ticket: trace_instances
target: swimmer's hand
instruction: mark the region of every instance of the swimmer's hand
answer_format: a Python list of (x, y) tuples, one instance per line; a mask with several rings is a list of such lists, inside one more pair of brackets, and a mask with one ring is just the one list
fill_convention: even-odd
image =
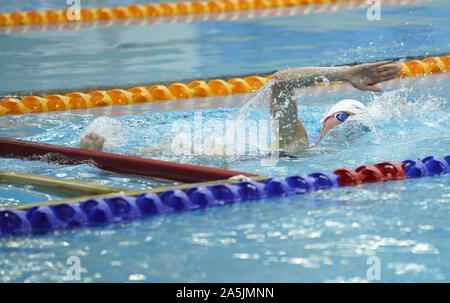
[(89, 133), (81, 137), (79, 142), (80, 148), (85, 149), (97, 151), (101, 151), (103, 147), (105, 140), (105, 138), (95, 133)]
[(368, 63), (347, 67), (346, 68), (344, 75), (345, 80), (352, 84), (356, 88), (366, 91), (380, 92), (381, 88), (376, 84), (393, 79), (397, 76), (401, 69), (400, 64), (387, 61), (382, 61), (380, 62), (372, 63)]

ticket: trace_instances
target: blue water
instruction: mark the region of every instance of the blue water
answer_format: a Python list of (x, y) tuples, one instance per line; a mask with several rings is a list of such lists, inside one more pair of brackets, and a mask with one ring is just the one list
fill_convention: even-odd
[[(167, 24), (163, 23), (140, 27), (112, 27), (65, 31), (30, 32), (22, 34), (0, 36), (0, 94), (14, 91), (80, 87), (95, 85), (128, 84), (214, 77), (272, 71), (294, 66), (340, 64), (396, 57), (444, 53), (450, 47), (448, 10), (450, 4), (447, 0), (436, 0), (406, 5), (382, 5), (381, 21), (367, 21), (365, 9), (341, 11), (337, 14), (327, 12), (293, 16), (273, 17), (246, 20)], [(0, 3), (0, 11), (7, 11), (9, 6), (30, 8), (29, 1), (16, 1), (7, 3)], [(63, 1), (44, 1), (46, 6), (35, 3), (34, 8), (64, 5)], [(97, 7), (103, 4), (112, 5), (112, 1), (95, 1)], [(15, 80), (20, 76), (21, 81)]]
[[(449, 229), (450, 176), (440, 176), (342, 188), (290, 197), (209, 209), (93, 228), (85, 228), (42, 235), (0, 239), (0, 279), (4, 282), (63, 282), (69, 266), (66, 261), (69, 256), (79, 256), (82, 268), (81, 282), (112, 282), (138, 281), (161, 282), (281, 282), (368, 281), (368, 257), (377, 256), (380, 262), (381, 282), (448, 282), (450, 278)], [(37, 88), (130, 82), (182, 78), (276, 69), (280, 67), (350, 62), (389, 57), (450, 51), (447, 31), (449, 23), (445, 16), (446, 0), (411, 5), (383, 7), (384, 21), (376, 25), (365, 20), (363, 11), (351, 11), (303, 16), (196, 25), (158, 25), (165, 34), (158, 36), (150, 31), (156, 28), (113, 28), (89, 30), (90, 35), (73, 32), (55, 33), (47, 32), (0, 37), (7, 40), (16, 60), (2, 52), (0, 64), (2, 72), (1, 91), (24, 88), (24, 83)], [(282, 176), (332, 170), (344, 166), (353, 167), (388, 160), (399, 161), (410, 158), (449, 154), (450, 138), (449, 117), (450, 113), (448, 75), (435, 75), (412, 82), (398, 80), (381, 95), (353, 90), (314, 95), (311, 90), (302, 90), (297, 97), (299, 114), (308, 132), (313, 135), (320, 126), (320, 119), (331, 104), (341, 99), (351, 97), (362, 101), (368, 106), (372, 132), (359, 138), (341, 141), (328, 138), (319, 146), (313, 146), (297, 158), (280, 158), (276, 166), (261, 166), (260, 156), (222, 157), (178, 157), (164, 152), (158, 159), (220, 167), (270, 176)], [(0, 136), (71, 146), (75, 146), (84, 128), (101, 115), (116, 119), (121, 125), (125, 144), (108, 146), (108, 151), (137, 154), (133, 147), (169, 143), (177, 133), (172, 130), (173, 122), (180, 121), (194, 122), (194, 113), (201, 113), (206, 126), (238, 117), (256, 121), (268, 119), (267, 98), (261, 94), (185, 101), (181, 104), (176, 101), (65, 112), (1, 117)], [(0, 159), (1, 168), (133, 188), (156, 187), (158, 182), (106, 173), (87, 166), (59, 166), (36, 161)], [(192, 26), (201, 33), (189, 42), (196, 48), (191, 54), (183, 43), (170, 45), (178, 51), (179, 61), (172, 61), (175, 55), (151, 43), (125, 54), (128, 58), (109, 70), (112, 52), (120, 59), (125, 55), (106, 45), (112, 30), (120, 32), (119, 43), (135, 43), (133, 35), (146, 30), (145, 39), (170, 40), (169, 34), (175, 26), (187, 30), (179, 35), (186, 38)], [(25, 44), (44, 36), (57, 44), (44, 50), (53, 56), (28, 58), (30, 49), (18, 56), (20, 47), (14, 41)], [(29, 191), (26, 195), (12, 201), (2, 196), (1, 205), (23, 204), (47, 198)], [(213, 40), (229, 35), (228, 27), (241, 28), (235, 39)], [(69, 38), (83, 35), (83, 39), (93, 39), (87, 48)], [(31, 73), (18, 76), (20, 64), (26, 60)], [(48, 73), (38, 77), (31, 71), (39, 67)], [(200, 57), (193, 65), (179, 63)], [(149, 48), (157, 53), (157, 58), (148, 55)], [(139, 65), (146, 60), (153, 60), (153, 65)], [(89, 57), (96, 65), (82, 63)], [(302, 24), (317, 24), (306, 29)], [(62, 44), (71, 45), (73, 49), (65, 49)], [(103, 40), (94, 40), (94, 32)], [(8, 71), (15, 65), (16, 73)], [(255, 34), (248, 34), (252, 26)]]

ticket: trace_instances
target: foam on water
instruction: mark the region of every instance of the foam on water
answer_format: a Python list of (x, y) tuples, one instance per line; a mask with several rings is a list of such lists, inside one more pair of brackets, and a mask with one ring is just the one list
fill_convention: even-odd
[(117, 120), (107, 117), (98, 117), (90, 124), (85, 128), (80, 137), (80, 138), (90, 133), (97, 133), (105, 138), (105, 143), (104, 147), (108, 150), (115, 150), (125, 145), (126, 141), (125, 136), (125, 132), (124, 128)]

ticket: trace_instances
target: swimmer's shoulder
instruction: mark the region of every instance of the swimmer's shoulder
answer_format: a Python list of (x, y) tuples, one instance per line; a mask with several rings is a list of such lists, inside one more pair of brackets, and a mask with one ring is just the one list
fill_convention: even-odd
[(282, 151), (279, 151), (279, 157), (284, 158), (300, 158), (300, 156), (298, 155), (293, 154), (289, 152), (284, 151), (280, 150)]

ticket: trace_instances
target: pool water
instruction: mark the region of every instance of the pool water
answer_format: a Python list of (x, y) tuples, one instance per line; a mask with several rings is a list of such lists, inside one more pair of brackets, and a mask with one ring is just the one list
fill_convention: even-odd
[[(450, 175), (439, 176), (341, 188), (288, 197), (214, 208), (98, 227), (55, 232), (49, 234), (0, 239), (0, 278), (2, 282), (66, 282), (67, 259), (73, 255), (81, 259), (81, 282), (123, 282), (128, 281), (175, 282), (368, 282), (369, 256), (379, 257), (381, 282), (446, 282), (450, 279), (449, 229)], [(377, 24), (367, 22), (364, 10), (220, 23), (158, 25), (153, 27), (93, 29), (88, 36), (81, 31), (32, 33), (0, 37), (9, 42), (1, 57), (2, 74), (1, 91), (8, 92), (22, 89), (25, 82), (30, 89), (75, 87), (90, 84), (105, 84), (215, 76), (273, 70), (288, 66), (335, 64), (400, 56), (423, 55), (450, 51), (447, 30), (450, 22), (445, 16), (446, 1), (433, 1), (414, 4), (382, 7), (383, 21)], [(395, 80), (381, 93), (360, 92), (354, 89), (317, 94), (308, 89), (300, 90), (297, 96), (299, 114), (309, 134), (315, 134), (326, 111), (334, 102), (346, 98), (359, 99), (367, 105), (371, 132), (355, 139), (326, 138), (323, 144), (313, 146), (297, 157), (281, 157), (276, 166), (262, 166), (258, 155), (223, 157), (188, 156), (180, 157), (166, 152), (152, 158), (231, 169), (269, 176), (284, 176), (322, 171), (330, 172), (339, 167), (352, 167), (389, 160), (396, 161), (433, 155), (447, 156), (450, 144), (448, 75), (432, 75), (411, 81)], [(178, 120), (193, 124), (195, 115), (201, 113), (206, 126), (238, 117), (256, 121), (269, 120), (268, 101), (264, 93), (249, 95), (165, 102), (95, 109), (1, 117), (0, 136), (75, 147), (83, 130), (99, 116), (108, 116), (122, 126), (109, 137), (123, 136), (123, 143), (106, 146), (108, 151), (146, 156), (133, 148), (170, 143), (174, 135), (173, 126)], [(132, 188), (153, 188), (164, 184), (158, 181), (103, 172), (89, 166), (62, 166), (35, 161), (0, 159), (1, 166), (13, 170)], [(16, 205), (54, 198), (30, 190), (13, 201), (2, 197), (0, 205)], [(196, 34), (179, 43), (169, 43), (170, 37), (152, 31), (175, 33), (177, 27)], [(34, 41), (38, 44), (54, 38), (55, 47), (30, 48), (18, 53), (18, 46)], [(76, 43), (81, 51), (74, 57), (57, 51), (75, 52), (61, 45), (73, 45), (73, 39), (90, 39), (91, 43)], [(107, 63), (123, 56), (134, 58), (113, 67)], [(25, 66), (30, 68), (20, 82), (17, 74)], [(38, 69), (43, 69), (49, 76), (35, 77)], [(145, 39), (160, 39), (169, 44), (156, 44)], [(120, 32), (116, 42), (111, 42), (113, 30)], [(143, 31), (148, 31), (143, 40), (134, 41)], [(157, 53), (156, 58), (145, 53), (149, 49)], [(44, 56), (35, 65), (32, 56)], [(192, 52), (184, 51), (187, 43), (193, 46)], [(68, 68), (78, 63), (68, 77)], [(0, 194), (9, 193), (8, 189), (0, 188)], [(12, 53), (19, 59), (11, 62)], [(100, 40), (92, 39), (94, 32)]]
[[(366, 17), (366, 9), (346, 10), (302, 15), (221, 21), (182, 23), (160, 23), (153, 25), (138, 27), (117, 26), (69, 31), (28, 32), (14, 35), (0, 35), (0, 93), (17, 92), (105, 85), (132, 85), (136, 83), (157, 82), (230, 76), (253, 73), (263, 73), (290, 67), (332, 65), (400, 57), (442, 54), (449, 50), (450, 42), (447, 33), (449, 24), (447, 11), (450, 5), (447, 0), (435, 0), (401, 5), (382, 5), (381, 21), (369, 21)], [(19, 9), (30, 9), (30, 2), (23, 0), (0, 4), (0, 11), (11, 11), (10, 4)], [(66, 2), (57, 0), (35, 1), (33, 7), (61, 7)], [(113, 5), (113, 1), (86, 2), (85, 6)], [(134, 1), (128, 0), (119, 2), (124, 5)]]

